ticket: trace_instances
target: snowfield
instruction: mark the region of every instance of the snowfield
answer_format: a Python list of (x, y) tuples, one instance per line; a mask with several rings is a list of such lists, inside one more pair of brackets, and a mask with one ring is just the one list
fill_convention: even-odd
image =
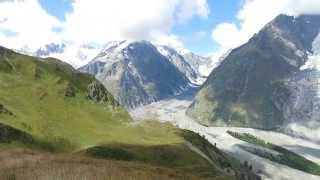
[(316, 144), (305, 140), (289, 136), (278, 132), (266, 131), (248, 128), (218, 127), (206, 127), (199, 124), (184, 114), (190, 104), (197, 89), (195, 88), (179, 96), (153, 103), (149, 105), (138, 108), (129, 113), (137, 120), (149, 120), (153, 119), (165, 122), (170, 122), (180, 128), (193, 131), (203, 136), (210, 142), (217, 145), (217, 147), (228, 153), (241, 161), (247, 161), (253, 165), (253, 169), (264, 179), (271, 180), (299, 180), (303, 179), (314, 180), (320, 180), (319, 176), (312, 175), (286, 166), (275, 163), (250, 153), (240, 148), (239, 145), (248, 146), (253, 146), (253, 145), (246, 143), (231, 136), (225, 132), (228, 130), (245, 133), (249, 133), (258, 137), (264, 140), (286, 148), (303, 156), (308, 159), (320, 164), (320, 144)]

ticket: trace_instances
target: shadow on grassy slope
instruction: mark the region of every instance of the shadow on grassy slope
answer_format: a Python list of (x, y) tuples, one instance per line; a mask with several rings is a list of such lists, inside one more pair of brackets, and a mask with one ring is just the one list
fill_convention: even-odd
[[(102, 177), (112, 177), (116, 179), (126, 179), (132, 175), (136, 179), (144, 179), (155, 178), (157, 173), (159, 178), (168, 179), (224, 179), (228, 180), (235, 179), (232, 175), (228, 175), (221, 169), (216, 169), (204, 159), (189, 149), (185, 144), (147, 145), (109, 144), (106, 146), (98, 146), (85, 150), (84, 154), (80, 153), (73, 154), (61, 152), (68, 151), (73, 147), (65, 140), (58, 140), (54, 142), (50, 142), (34, 138), (27, 133), (6, 125), (0, 124), (0, 161), (2, 165), (0, 165), (0, 178), (5, 179), (15, 179), (19, 178), (28, 179), (32, 179), (29, 172), (33, 172), (41, 179), (44, 175), (39, 172), (40, 170), (47, 173), (52, 177), (58, 177), (62, 179), (78, 178), (83, 176), (90, 177), (90, 179), (101, 179)], [(110, 176), (103, 172), (100, 172), (99, 168), (103, 169), (107, 172), (110, 172)], [(97, 172), (95, 177), (90, 171)], [(51, 153), (53, 152), (60, 152), (59, 154)], [(94, 156), (96, 159), (89, 158)], [(127, 170), (130, 172), (121, 172)], [(83, 168), (83, 172), (79, 172)]]
[[(210, 178), (223, 176), (231, 178), (245, 179), (245, 177), (249, 179), (260, 179), (251, 172), (251, 170), (243, 166), (237, 161), (210, 144), (207, 140), (196, 134), (189, 131), (184, 131), (182, 130), (176, 134), (181, 137), (186, 141), (179, 143), (157, 145), (147, 145), (125, 144), (107, 144), (89, 148), (83, 152), (86, 155), (100, 159), (108, 159), (143, 162), (149, 164), (178, 170), (188, 174), (192, 174), (204, 178)], [(190, 143), (210, 159), (210, 163), (209, 161), (193, 151), (187, 146), (186, 142)]]
[(62, 152), (70, 150), (75, 149), (77, 146), (73, 144), (69, 141), (63, 138), (57, 138), (45, 139), (35, 138), (31, 135), (28, 133), (18, 129), (9, 126), (4, 124), (0, 123), (0, 145), (3, 147), (23, 147), (40, 150), (52, 152)]

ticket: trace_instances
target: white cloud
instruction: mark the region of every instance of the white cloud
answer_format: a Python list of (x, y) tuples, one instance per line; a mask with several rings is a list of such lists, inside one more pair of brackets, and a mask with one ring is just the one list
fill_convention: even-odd
[(36, 0), (14, 0), (12, 1), (5, 1), (0, 3), (0, 15), (1, 23), (0, 29), (6, 31), (14, 32), (17, 35), (8, 37), (4, 33), (0, 33), (1, 44), (5, 45), (11, 48), (17, 48), (26, 45), (33, 49), (37, 47), (41, 44), (44, 44), (50, 42), (55, 41), (59, 38), (57, 34), (52, 31), (52, 28), (62, 25), (55, 17), (49, 15), (44, 11)]
[(206, 0), (181, 0), (176, 2), (177, 4), (177, 8), (176, 6), (177, 11), (176, 11), (175, 15), (178, 21), (183, 23), (184, 21), (188, 20), (194, 16), (205, 17), (207, 17), (210, 12), (210, 10), (209, 8)]
[(212, 38), (220, 45), (220, 49), (227, 50), (239, 46), (247, 41), (265, 25), (274, 18), (281, 13), (290, 15), (311, 14), (320, 14), (320, 0), (246, 0), (244, 4), (237, 14), (237, 18), (239, 21), (239, 26), (231, 22), (225, 22), (220, 24), (215, 27), (212, 33)]
[(213, 39), (219, 43), (222, 47), (234, 47), (241, 43), (243, 41), (244, 37), (239, 35), (241, 34), (241, 33), (236, 25), (237, 24), (231, 23), (221, 23), (223, 24), (219, 24), (212, 33), (212, 35)]
[[(66, 43), (71, 47), (81, 47), (82, 44), (92, 44), (100, 46), (112, 40), (122, 40), (126, 39), (133, 40), (140, 40), (142, 39), (170, 45), (176, 47), (183, 48), (183, 42), (177, 35), (171, 34), (172, 27), (178, 24), (185, 23), (195, 17), (205, 18), (209, 15), (209, 10), (207, 0), (107, 0), (72, 0), (72, 11), (66, 14), (66, 19), (63, 23), (55, 17), (47, 13), (41, 6), (37, 0), (0, 0), (0, 45), (15, 49), (19, 49), (23, 48), (33, 51), (40, 47), (50, 43)], [(70, 58), (76, 57), (71, 52), (78, 52), (71, 50), (67, 53), (59, 57)], [(14, 34), (13, 36), (8, 36), (8, 32)], [(54, 31), (54, 29), (62, 29), (62, 31)], [(72, 50), (78, 48), (68, 48)], [(69, 60), (71, 64), (75, 62)]]
[(171, 34), (169, 35), (163, 35), (156, 37), (158, 38), (154, 40), (155, 44), (163, 45), (172, 47), (179, 51), (180, 51), (184, 52), (189, 51), (185, 49), (184, 46), (182, 39), (176, 35)]
[(81, 67), (85, 65), (98, 55), (100, 49), (92, 48), (90, 47), (89, 49), (88, 47), (75, 44), (69, 44), (64, 48), (64, 52), (62, 53), (58, 53), (50, 54), (51, 58), (52, 56), (61, 60), (63, 60), (71, 65), (76, 68), (77, 68)]
[(73, 4), (73, 12), (67, 15), (66, 20), (64, 37), (70, 40), (77, 41), (82, 43), (87, 42), (104, 43), (111, 40), (128, 39), (142, 39), (153, 40), (161, 36), (170, 34), (171, 28), (177, 23), (182, 23), (187, 21), (196, 16), (207, 17), (209, 11), (206, 0), (137, 0), (133, 1), (123, 0), (75, 0)]

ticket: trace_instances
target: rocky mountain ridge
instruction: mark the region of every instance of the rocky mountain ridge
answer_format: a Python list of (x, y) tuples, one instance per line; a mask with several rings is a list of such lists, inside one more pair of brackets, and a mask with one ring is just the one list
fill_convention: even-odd
[(79, 69), (80, 71), (89, 73), (95, 75), (116, 98), (122, 105), (129, 109), (142, 105), (151, 103), (158, 100), (180, 93), (187, 89), (190, 83), (187, 77), (174, 65), (164, 56), (160, 53), (154, 45), (146, 41), (115, 41), (107, 44), (94, 60)]
[[(185, 59), (179, 52), (172, 48), (167, 46), (154, 45), (147, 41), (130, 41), (115, 41), (107, 43), (103, 49), (94, 60), (79, 69), (81, 71), (95, 75), (116, 98), (122, 105), (129, 109), (132, 109), (138, 106), (149, 104), (153, 102), (179, 94), (187, 89), (193, 84), (200, 85), (205, 78), (200, 75), (198, 70), (193, 68), (193, 66), (189, 63), (191, 58)], [(193, 57), (200, 59), (200, 56), (193, 55)]]
[(198, 119), (201, 123), (209, 125), (236, 126), (270, 129), (279, 128), (291, 133), (301, 136), (309, 136), (305, 131), (306, 129), (319, 130), (318, 101), (319, 81), (318, 70), (314, 68), (307, 68), (309, 64), (318, 64), (318, 59), (312, 61), (312, 57), (316, 57), (316, 41), (319, 34), (320, 26), (320, 16), (316, 15), (304, 15), (297, 17), (293, 17), (285, 15), (280, 15), (268, 24), (245, 44), (233, 50), (225, 59), (211, 74), (198, 94), (195, 100), (188, 110), (188, 115)]

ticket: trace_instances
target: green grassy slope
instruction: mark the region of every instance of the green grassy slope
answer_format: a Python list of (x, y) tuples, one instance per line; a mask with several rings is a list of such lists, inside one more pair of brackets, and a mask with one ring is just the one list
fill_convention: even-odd
[[(89, 173), (89, 179), (100, 179), (92, 178), (90, 172), (98, 171), (102, 180), (105, 173), (99, 172), (97, 163), (102, 164), (104, 168), (110, 167), (110, 163), (120, 164), (116, 172), (121, 172), (123, 176), (131, 176), (136, 175), (137, 179), (142, 176), (130, 172), (138, 172), (137, 168), (148, 173), (147, 177), (157, 174), (157, 169), (164, 168), (164, 175), (174, 172), (180, 175), (194, 177), (190, 179), (234, 179), (242, 174), (252, 174), (245, 169), (235, 160), (220, 151), (196, 134), (174, 128), (172, 125), (153, 122), (136, 123), (131, 121), (129, 114), (123, 109), (94, 77), (80, 73), (68, 65), (58, 60), (50, 58), (46, 59), (37, 58), (18, 54), (10, 50), (0, 47), (0, 156), (8, 157), (0, 160), (0, 178), (1, 174), (23, 178), (24, 172), (31, 168), (37, 168), (47, 174), (64, 173), (66, 167), (73, 169), (85, 168), (82, 173)], [(208, 156), (211, 162), (206, 159), (191, 149), (189, 143), (193, 144)], [(38, 156), (43, 158), (47, 164), (40, 165)], [(126, 166), (130, 171), (123, 174), (121, 166)], [(43, 174), (36, 172), (41, 180)], [(115, 173), (114, 177), (120, 175)], [(60, 153), (61, 157), (57, 157)]]
[(0, 57), (0, 103), (6, 109), (12, 113), (12, 116), (4, 113), (0, 114), (0, 122), (28, 132), (34, 136), (49, 141), (64, 140), (69, 141), (80, 148), (96, 144), (105, 139), (102, 138), (112, 136), (114, 130), (130, 120), (128, 113), (121, 109), (111, 95), (105, 92), (108, 97), (103, 101), (99, 102), (88, 99), (88, 85), (91, 83), (97, 83), (94, 77), (77, 72), (70, 66), (54, 59), (38, 59), (33, 57), (25, 56), (6, 50)]
[[(249, 176), (249, 179), (257, 179), (257, 177), (237, 161), (210, 144), (200, 136), (191, 132), (178, 129), (169, 124), (163, 124), (151, 121), (137, 124), (125, 126), (118, 131), (119, 139), (106, 138), (103, 144), (98, 145), (70, 153), (71, 152), (49, 153), (43, 149), (43, 145), (47, 145), (25, 132), (2, 124), (0, 130), (2, 132), (6, 131), (6, 137), (1, 132), (0, 147), (0, 170), (0, 179), (10, 178), (11, 176), (23, 179), (32, 179), (34, 173), (40, 179), (48, 175), (65, 179), (71, 179), (77, 177), (86, 177), (89, 179), (103, 179), (108, 176), (117, 179), (118, 175), (123, 177), (119, 179), (126, 179), (132, 176), (133, 179), (148, 179), (156, 177), (160, 179), (219, 179), (232, 180), (241, 179), (242, 176)], [(208, 161), (198, 154), (189, 148), (186, 142), (190, 142), (196, 147), (207, 155), (211, 162)], [(46, 174), (43, 174), (34, 170), (35, 167)], [(126, 136), (120, 136), (122, 132)]]

